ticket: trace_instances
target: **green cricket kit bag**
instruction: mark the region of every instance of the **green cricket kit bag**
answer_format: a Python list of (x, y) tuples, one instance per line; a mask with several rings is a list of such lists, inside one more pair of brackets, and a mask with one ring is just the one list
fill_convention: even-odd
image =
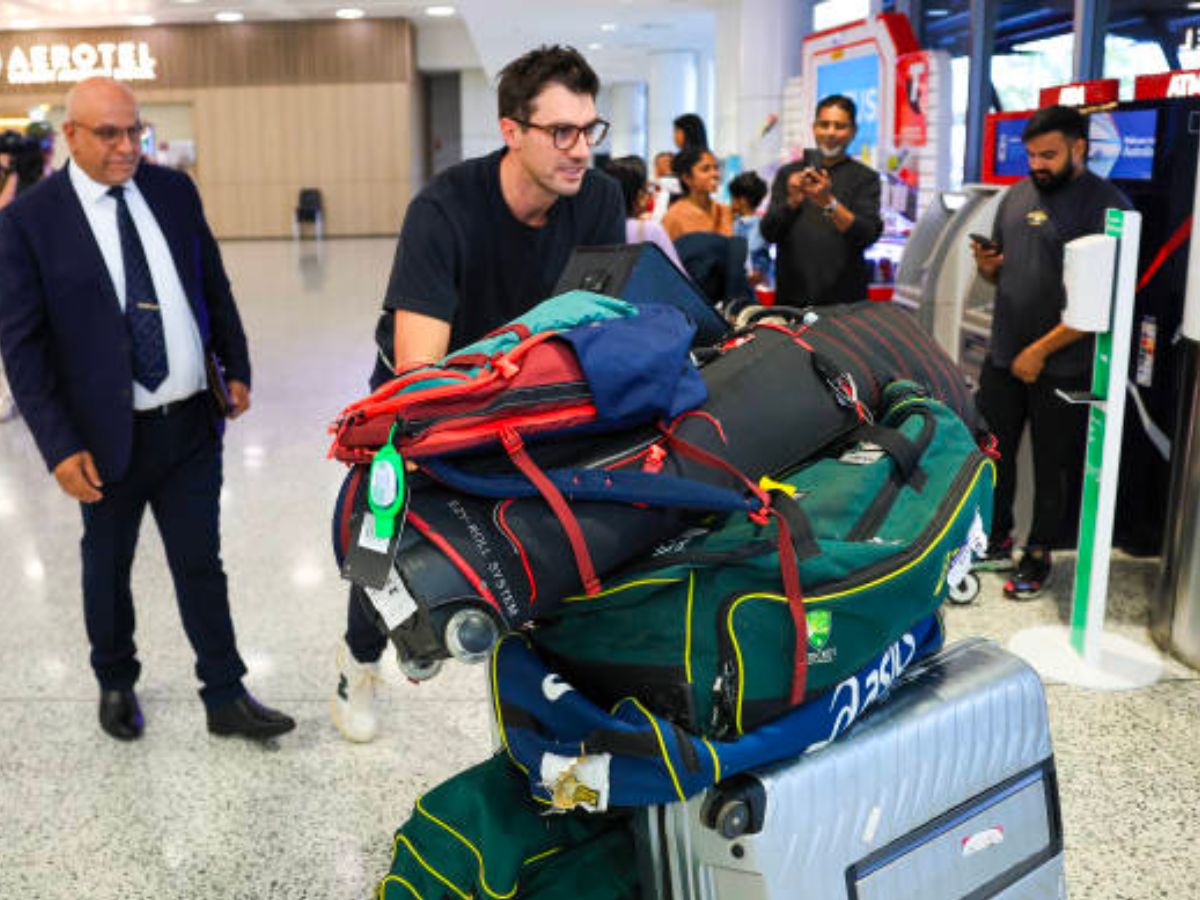
[[(854, 672), (916, 622), (934, 612), (969, 568), (973, 553), (982, 554), (991, 517), (994, 465), (950, 408), (919, 393), (911, 384), (900, 382), (884, 390), (885, 411), (877, 423), (856, 429), (831, 455), (810, 462), (780, 480), (777, 489), (791, 495), (810, 522), (816, 548), (799, 563), (806, 626), (806, 701)], [(612, 580), (600, 596), (572, 595), (529, 635), (535, 647), (552, 668), (601, 705), (634, 696), (650, 710), (697, 733), (730, 740), (789, 710), (796, 646), (792, 616), (781, 588), (781, 564), (769, 534), (743, 517), (730, 517), (719, 529), (694, 531), (657, 547), (646, 563)]]
[(501, 742), (524, 776), (534, 799), (556, 810), (580, 809), (593, 812), (683, 800), (726, 778), (762, 765), (816, 751), (840, 737), (856, 720), (887, 697), (895, 680), (908, 666), (941, 647), (943, 635), (937, 614), (924, 617), (870, 657), (862, 667), (815, 697), (734, 740), (710, 739), (691, 732), (651, 710), (634, 696), (625, 696), (610, 707), (598, 704), (547, 665), (530, 645), (527, 634), (510, 634), (501, 639), (491, 660), (492, 694)]
[(623, 816), (600, 817), (582, 814), (546, 816), (547, 805), (531, 798), (525, 778), (504, 755), (498, 755), (451, 778), (418, 799), (410, 819), (394, 834), (392, 866), (377, 888), (376, 900), (394, 900), (491, 898), (497, 900), (632, 900), (639, 896), (631, 833)]
[[(699, 521), (731, 513), (772, 521), (777, 546), (791, 542), (778, 525), (790, 504), (760, 485), (760, 479), (787, 472), (881, 412), (883, 386), (895, 370), (930, 386), (967, 420), (978, 424), (972, 400), (950, 362), (904, 312), (866, 303), (832, 310), (791, 325), (772, 324), (750, 328), (718, 346), (696, 353), (707, 399), (674, 417), (617, 432), (559, 435), (551, 442), (525, 444), (518, 426), (501, 438), (505, 453), (473, 458), (428, 456), (418, 459), (423, 478), (414, 481), (398, 539), (363, 550), (363, 524), (369, 511), (366, 471), (356, 468), (348, 476), (334, 516), (334, 546), (345, 575), (368, 588), (371, 603), (412, 674), (425, 671), (448, 655), (481, 660), (498, 634), (554, 613), (565, 597), (581, 592), (595, 597), (604, 590), (603, 579)], [(453, 419), (439, 419), (436, 426), (448, 440)]]

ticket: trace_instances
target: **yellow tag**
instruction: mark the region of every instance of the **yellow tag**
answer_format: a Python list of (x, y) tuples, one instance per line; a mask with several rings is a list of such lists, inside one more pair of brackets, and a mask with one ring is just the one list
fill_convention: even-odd
[(552, 806), (556, 809), (569, 810), (581, 805), (595, 809), (599, 801), (599, 792), (580, 782), (575, 776), (575, 765), (571, 764), (556, 780), (552, 793)]
[(777, 490), (784, 493), (790, 497), (795, 497), (797, 491), (797, 487), (793, 485), (776, 481), (766, 476), (762, 476), (759, 481), (758, 486), (765, 491)]

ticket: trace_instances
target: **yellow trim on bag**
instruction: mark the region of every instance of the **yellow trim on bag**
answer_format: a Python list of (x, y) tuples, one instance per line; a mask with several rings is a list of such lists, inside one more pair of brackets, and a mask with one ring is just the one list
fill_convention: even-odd
[(555, 854), (562, 852), (566, 848), (562, 847), (555, 847), (538, 854), (537, 854), (523, 861), (522, 865), (530, 865)]
[(683, 578), (651, 578), (627, 582), (592, 595), (573, 595), (564, 598), (562, 602), (567, 603), (582, 602), (600, 599), (635, 587), (650, 585), (673, 584), (681, 582)]
[[(988, 459), (983, 461), (943, 528), (929, 543), (923, 552), (904, 566), (866, 584), (830, 594), (804, 598), (804, 606), (825, 602), (841, 597), (861, 592), (885, 583), (899, 576), (920, 563), (940, 542), (956, 521), (963, 507), (972, 495), (979, 480), (985, 470), (990, 470), (994, 485), (996, 476), (994, 461)], [(744, 663), (732, 620), (738, 606), (745, 600), (763, 599), (775, 602), (788, 603), (787, 597), (781, 594), (760, 592), (742, 595), (731, 604), (727, 616), (727, 628), (733, 644), (737, 663), (738, 679), (735, 715), (735, 727), (738, 734), (743, 734), (742, 723), (743, 693), (745, 681)]]
[(482, 855), (472, 842), (447, 823), (438, 818), (424, 808), (419, 797), (415, 804), (416, 810), (430, 820), (448, 832), (466, 846), (476, 858), (479, 868), (479, 876), (480, 886), (487, 895), (498, 900), (506, 900), (515, 896), (517, 891), (519, 882), (514, 884), (508, 892), (501, 894), (494, 891), (487, 883), (485, 865)]
[(472, 900), (471, 895), (461, 890), (425, 861), (405, 835), (397, 834), (394, 845), (402, 842), (421, 866), (463, 900)]
[(665, 741), (654, 717), (636, 698), (631, 697), (627, 698), (647, 719), (655, 733), (659, 744), (663, 760), (673, 783), (678, 796), (681, 801), (687, 800), (670, 759), (669, 753), (665, 745)]
[(389, 881), (393, 881), (402, 885), (418, 900), (424, 900), (423, 896), (405, 879), (400, 876), (389, 874), (380, 881), (378, 893), (378, 900), (386, 900), (385, 895), (386, 886)]
[(499, 643), (493, 648), (489, 663), (493, 705), (498, 734), (506, 754), (516, 767), (520, 769), (525, 776), (529, 775), (528, 769), (519, 762), (511, 750), (507, 737), (500, 705), (500, 694), (498, 686), (497, 671), (498, 666), (497, 659), (500, 648), (504, 641), (514, 637), (512, 634), (502, 637)]
[(721, 770), (719, 758), (712, 744), (706, 738), (702, 737), (700, 739), (708, 749), (712, 757), (714, 772), (714, 784), (720, 782), (721, 778)]
[(692, 641), (692, 622), (695, 575), (694, 569), (689, 574), (685, 625), (685, 671), (687, 684), (693, 683), (690, 654)]

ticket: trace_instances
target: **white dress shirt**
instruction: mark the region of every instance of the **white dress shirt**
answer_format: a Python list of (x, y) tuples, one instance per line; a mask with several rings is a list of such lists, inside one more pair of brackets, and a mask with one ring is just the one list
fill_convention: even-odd
[[(192, 396), (206, 388), (203, 345), (197, 325), (165, 237), (151, 210), (134, 182), (130, 180), (124, 185), (127, 204), (147, 258), (161, 313), (169, 371), (166, 378), (154, 392), (133, 381), (133, 407), (137, 410), (149, 409)], [(117, 219), (117, 200), (107, 194), (110, 186), (94, 181), (77, 165), (72, 162), (67, 166), (71, 183), (80, 201), (111, 278), (122, 314), (125, 307), (125, 276)]]

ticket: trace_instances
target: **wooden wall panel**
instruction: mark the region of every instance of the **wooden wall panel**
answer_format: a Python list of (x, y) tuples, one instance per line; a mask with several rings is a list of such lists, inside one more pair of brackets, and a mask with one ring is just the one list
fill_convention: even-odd
[[(27, 53), (30, 46), (55, 44), (145, 42), (157, 63), (155, 81), (139, 83), (164, 89), (278, 84), (283, 85), (331, 83), (412, 82), (415, 76), (413, 29), (405, 19), (369, 19), (356, 21), (315, 21), (177, 25), (152, 27), (0, 32), (0, 61), (7, 62), (16, 47)], [(48, 85), (8, 84), (1, 66), (0, 76), (5, 94), (15, 95), (44, 93)]]
[(411, 192), (412, 154), (408, 129), (398, 125), (410, 119), (412, 88), (407, 85), (347, 84), (303, 87), (217, 88), (193, 92), (197, 155), (196, 177), (215, 233), (220, 237), (280, 237), (290, 235), (295, 198), (302, 187), (318, 187), (324, 194), (326, 235), (396, 234)]
[[(190, 104), (197, 163), (193, 171), (215, 234), (223, 238), (268, 238), (289, 236), (298, 190), (312, 186), (323, 190), (327, 236), (396, 234), (412, 191), (419, 131), (417, 85), (412, 67), (413, 30), (404, 20), (371, 20), (367, 22), (284, 23), (237, 26), (178, 26), (134, 31), (138, 40), (163, 31), (170, 39), (170, 53), (157, 49), (161, 80), (132, 84), (142, 104)], [(66, 85), (46, 86), (14, 95), (5, 84), (0, 94), (0, 111), (23, 112), (37, 103), (61, 105)], [(130, 39), (128, 31), (112, 30), (20, 34), (20, 42)], [(14, 34), (0, 33), (0, 54), (13, 45)]]

